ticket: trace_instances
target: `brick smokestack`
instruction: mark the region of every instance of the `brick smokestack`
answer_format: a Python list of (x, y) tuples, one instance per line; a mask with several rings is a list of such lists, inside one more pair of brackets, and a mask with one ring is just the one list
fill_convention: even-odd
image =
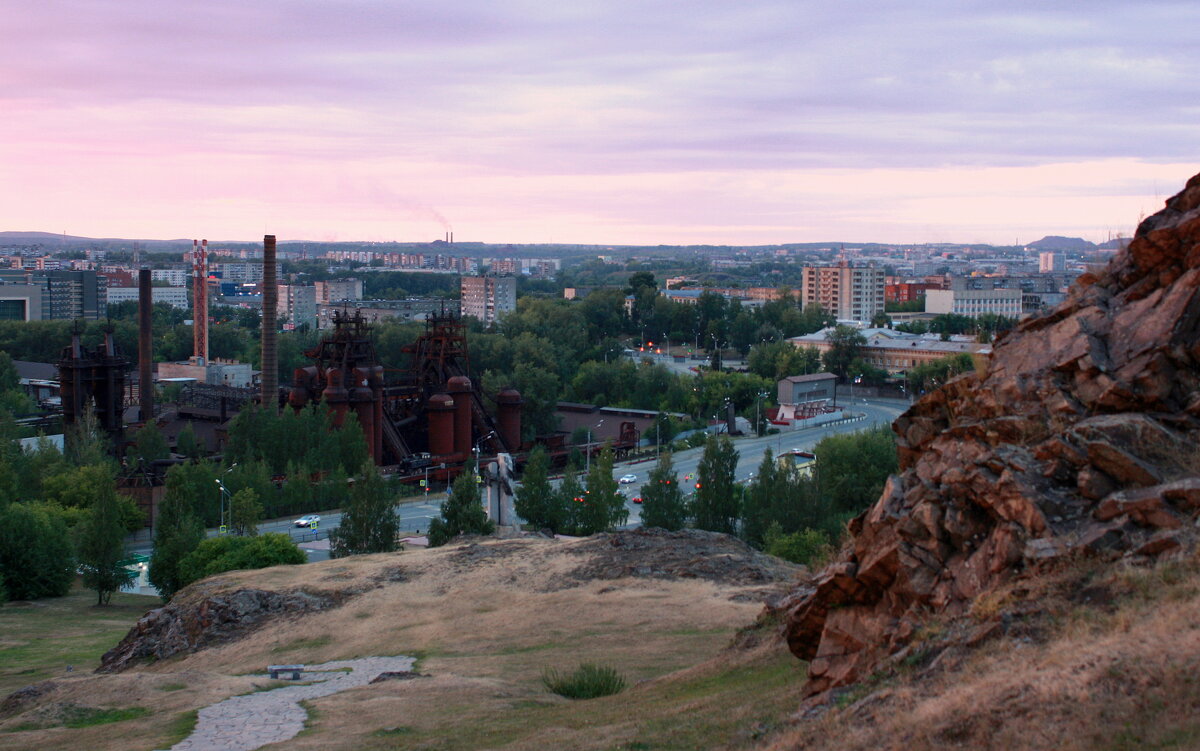
[(262, 333), (261, 339), (262, 351), (262, 375), (261, 382), (263, 407), (273, 414), (278, 412), (278, 377), (277, 320), (278, 288), (276, 274), (276, 239), (274, 235), (264, 235)]
[(140, 269), (138, 277), (139, 300), (138, 309), (139, 332), (138, 345), (140, 414), (142, 422), (147, 423), (153, 419), (153, 409), (154, 395), (152, 357), (152, 282), (150, 269)]

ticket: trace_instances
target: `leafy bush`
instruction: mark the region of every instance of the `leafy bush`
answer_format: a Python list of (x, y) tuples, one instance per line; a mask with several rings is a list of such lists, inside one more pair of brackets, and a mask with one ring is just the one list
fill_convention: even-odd
[(428, 536), (430, 547), (437, 547), (445, 544), (460, 534), (488, 535), (494, 531), (494, 524), (488, 518), (481, 504), (480, 490), (473, 464), (468, 464), (463, 473), (455, 479), (450, 496), (442, 505), (441, 516), (433, 519), (430, 524)]
[(764, 535), (764, 550), (769, 554), (795, 563), (812, 566), (819, 566), (833, 554), (833, 547), (827, 533), (818, 529), (806, 529), (790, 534), (785, 534), (778, 522), (773, 522)]
[(307, 562), (306, 554), (293, 543), (288, 535), (281, 533), (268, 533), (253, 537), (228, 536), (205, 539), (190, 553), (183, 558), (179, 565), (181, 587), (203, 578), (227, 571), (264, 568), (277, 565), (300, 564)]
[(617, 694), (625, 688), (625, 679), (612, 667), (583, 663), (571, 674), (563, 674), (554, 669), (548, 668), (543, 672), (542, 681), (549, 691), (571, 699), (588, 699)]
[(53, 512), (51, 507), (40, 504), (12, 503), (0, 512), (0, 569), (9, 597), (18, 600), (29, 600), (67, 595), (75, 575), (74, 556), (67, 528), (60, 515)]

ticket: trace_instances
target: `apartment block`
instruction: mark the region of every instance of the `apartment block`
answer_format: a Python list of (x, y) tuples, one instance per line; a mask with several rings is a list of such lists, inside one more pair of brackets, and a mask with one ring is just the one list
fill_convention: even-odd
[(465, 276), (461, 278), (460, 288), (461, 292), (461, 315), (475, 317), (486, 325), (494, 323), (502, 314), (516, 310), (516, 279), (511, 276)]
[(306, 324), (311, 328), (317, 328), (317, 296), (315, 286), (285, 285), (279, 285), (278, 289), (279, 311), (279, 317), (285, 330), (291, 330)]
[(154, 281), (165, 281), (172, 287), (185, 287), (190, 284), (191, 270), (180, 268), (176, 269), (151, 269), (151, 279)]
[(873, 317), (885, 311), (885, 275), (882, 269), (871, 266), (851, 266), (846, 261), (834, 266), (809, 266), (803, 268), (801, 298), (803, 306), (818, 304), (841, 321), (854, 321), (868, 324)]
[[(172, 286), (170, 287), (152, 287), (151, 294), (153, 303), (166, 303), (177, 309), (187, 310), (190, 306), (187, 286)], [(127, 287), (107, 287), (107, 304), (114, 304), (126, 301), (137, 301), (139, 297), (139, 289), (135, 286)]]
[(362, 279), (350, 278), (315, 282), (316, 302), (320, 304), (328, 304), (339, 301), (348, 300), (353, 301), (362, 299), (363, 293)]

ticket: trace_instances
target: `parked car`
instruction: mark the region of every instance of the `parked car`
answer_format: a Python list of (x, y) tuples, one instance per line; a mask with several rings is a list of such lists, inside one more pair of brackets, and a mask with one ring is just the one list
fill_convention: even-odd
[(619, 484), (629, 484), (637, 482), (637, 476), (634, 474), (626, 474), (619, 478)]
[(642, 504), (642, 497), (640, 496), (634, 496), (631, 501), (635, 504)]
[(311, 528), (317, 525), (321, 518), (319, 515), (313, 514), (309, 514), (301, 517), (295, 520), (294, 525), (297, 527), (304, 527)]

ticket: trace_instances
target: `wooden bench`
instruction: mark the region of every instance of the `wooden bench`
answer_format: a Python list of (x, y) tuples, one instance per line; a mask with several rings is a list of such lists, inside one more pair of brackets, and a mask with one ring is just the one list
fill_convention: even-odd
[(272, 679), (278, 679), (280, 673), (291, 673), (291, 680), (299, 680), (301, 672), (304, 670), (305, 665), (269, 665), (267, 669)]

